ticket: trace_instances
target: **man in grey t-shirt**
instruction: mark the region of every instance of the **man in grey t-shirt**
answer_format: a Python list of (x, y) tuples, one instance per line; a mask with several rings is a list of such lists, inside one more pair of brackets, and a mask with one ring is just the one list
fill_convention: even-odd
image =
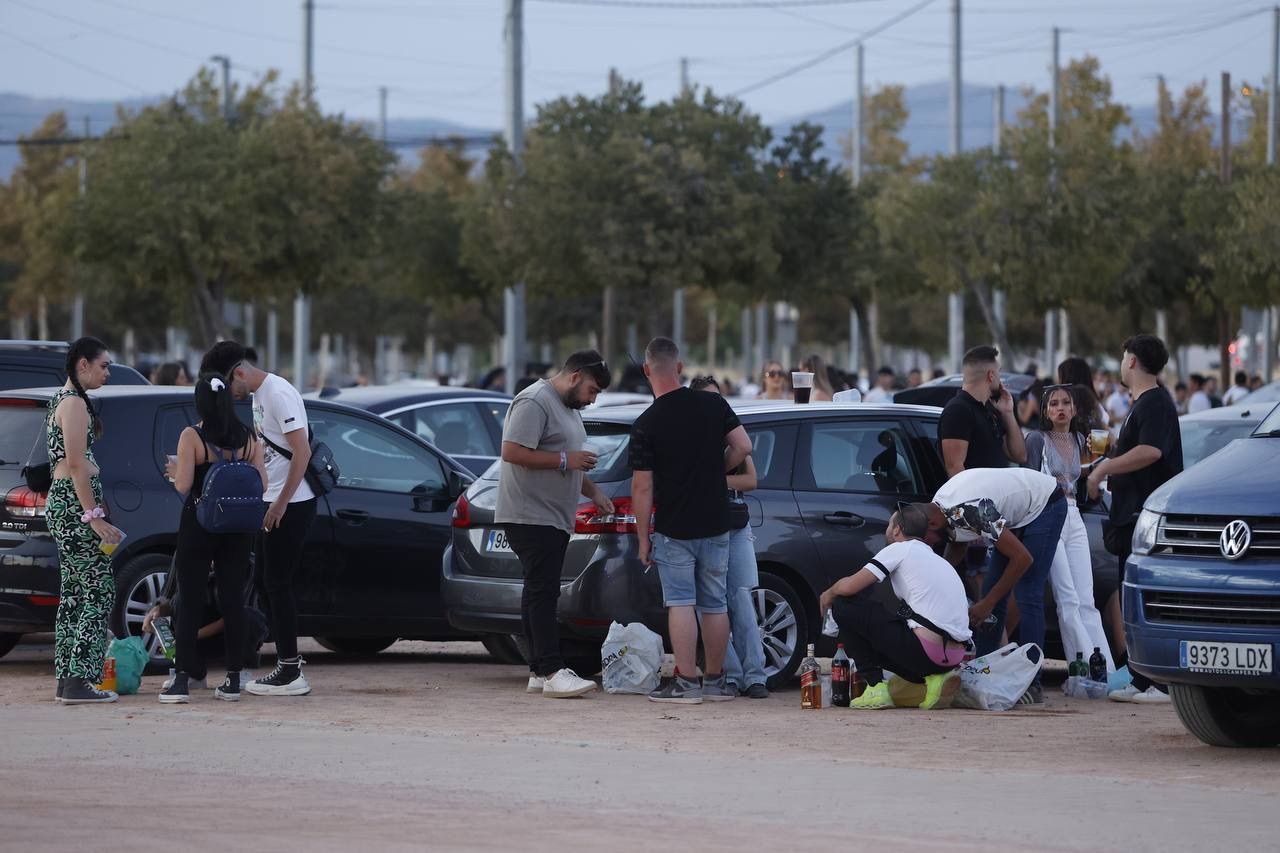
[(508, 542), (522, 564), (524, 579), (521, 610), (523, 632), (531, 650), (528, 692), (555, 698), (578, 697), (598, 687), (565, 667), (560, 654), (557, 611), (561, 572), (580, 497), (588, 497), (603, 514), (615, 511), (612, 501), (585, 475), (596, 466), (596, 454), (584, 448), (587, 436), (578, 411), (594, 402), (598, 393), (610, 384), (611, 377), (605, 360), (594, 350), (574, 352), (553, 379), (537, 381), (514, 398), (504, 424), (495, 523), (504, 526)]

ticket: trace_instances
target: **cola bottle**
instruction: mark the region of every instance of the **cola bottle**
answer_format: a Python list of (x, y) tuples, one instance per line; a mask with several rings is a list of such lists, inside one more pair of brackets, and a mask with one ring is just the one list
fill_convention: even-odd
[(1088, 676), (1091, 680), (1099, 682), (1107, 682), (1107, 667), (1105, 658), (1100, 651), (1100, 647), (1095, 647), (1093, 653), (1090, 657), (1088, 665)]
[(822, 709), (822, 687), (820, 673), (820, 667), (816, 659), (814, 644), (808, 644), (806, 657), (802, 662), (799, 670), (801, 685), (801, 709)]
[(832, 659), (831, 668), (831, 702), (833, 706), (848, 707), (851, 699), (850, 662), (842, 643), (837, 645), (837, 650)]

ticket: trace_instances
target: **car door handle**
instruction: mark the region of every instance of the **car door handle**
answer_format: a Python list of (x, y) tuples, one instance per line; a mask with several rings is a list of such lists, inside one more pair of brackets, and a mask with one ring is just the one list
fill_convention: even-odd
[(865, 524), (865, 519), (857, 514), (841, 511), (832, 513), (824, 514), (823, 519), (829, 524), (854, 528), (860, 527)]
[(338, 509), (335, 515), (344, 520), (359, 524), (367, 521), (369, 517), (369, 513), (365, 511), (348, 509)]

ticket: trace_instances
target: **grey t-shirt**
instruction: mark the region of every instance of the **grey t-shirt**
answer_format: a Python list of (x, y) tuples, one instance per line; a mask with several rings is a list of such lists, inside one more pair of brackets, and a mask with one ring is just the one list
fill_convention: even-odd
[[(576, 508), (581, 499), (583, 476), (582, 471), (549, 469), (530, 469), (503, 461), (501, 465), (495, 519), (497, 523), (523, 524), (555, 527), (571, 534), (574, 528)], [(566, 406), (551, 383), (541, 379), (516, 396), (506, 416), (502, 439), (536, 451), (569, 452), (583, 450), (586, 434), (579, 412)]]

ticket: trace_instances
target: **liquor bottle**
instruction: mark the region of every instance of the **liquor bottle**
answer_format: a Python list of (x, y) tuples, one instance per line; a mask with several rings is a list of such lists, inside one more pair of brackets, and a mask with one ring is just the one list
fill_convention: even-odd
[(801, 697), (801, 709), (821, 709), (822, 703), (820, 668), (815, 656), (814, 644), (808, 644), (807, 655), (800, 665)]
[(836, 652), (832, 659), (831, 668), (831, 705), (841, 707), (848, 707), (851, 698), (850, 691), (850, 662), (842, 644), (838, 644)]
[(1105, 658), (1101, 654), (1100, 647), (1095, 647), (1093, 653), (1089, 659), (1087, 676), (1092, 680), (1105, 683), (1107, 680), (1107, 667)]
[(1083, 657), (1083, 652), (1077, 652), (1075, 660), (1070, 663), (1068, 673), (1069, 676), (1087, 677), (1089, 673), (1089, 668)]

